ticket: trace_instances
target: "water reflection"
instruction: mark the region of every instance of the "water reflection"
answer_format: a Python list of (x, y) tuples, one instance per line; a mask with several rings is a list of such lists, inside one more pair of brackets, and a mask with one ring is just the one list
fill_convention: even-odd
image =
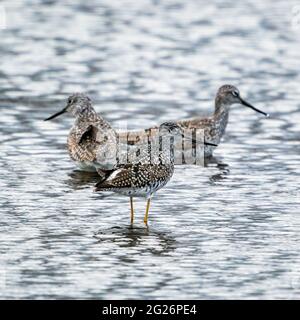
[[(299, 206), (300, 153), (298, 147), (300, 127), (299, 90), (299, 30), (290, 30), (291, 3), (283, 0), (271, 1), (250, 0), (246, 2), (228, 1), (223, 5), (217, 0), (204, 3), (200, 1), (127, 1), (121, 6), (118, 0), (94, 0), (65, 4), (57, 0), (35, 3), (25, 1), (1, 1), (10, 17), (6, 30), (1, 30), (0, 116), (0, 214), (0, 274), (5, 269), (6, 281), (0, 281), (0, 298), (36, 298), (153, 299), (180, 298), (199, 299), (300, 298), (300, 256), (299, 251), (300, 233)], [(78, 172), (66, 153), (66, 138), (73, 119), (66, 117), (48, 124), (41, 120), (62, 107), (67, 96), (74, 92), (86, 92), (95, 102), (95, 109), (116, 128), (141, 129), (166, 121), (211, 114), (216, 89), (225, 83), (237, 85), (253, 103), (271, 114), (271, 119), (262, 119), (246, 108), (235, 107), (231, 109), (226, 135), (205, 167), (189, 166), (177, 167), (170, 183), (157, 193), (152, 205), (149, 230), (143, 227), (142, 220), (145, 204), (143, 200), (136, 200), (136, 224), (132, 230), (129, 226), (129, 198), (109, 193), (92, 193), (98, 178), (97, 174)]]
[(68, 173), (68, 177), (70, 177), (64, 182), (74, 190), (78, 190), (86, 188), (90, 188), (96, 184), (100, 179), (99, 175), (95, 172), (86, 172), (78, 170), (73, 170), (72, 172)]
[(149, 253), (155, 255), (162, 255), (170, 253), (176, 249), (176, 241), (170, 232), (166, 232), (158, 230), (154, 227), (138, 226), (134, 225), (129, 227), (122, 226), (114, 227), (103, 230), (96, 232), (94, 236), (98, 241), (99, 244), (104, 244), (108, 242), (114, 243), (121, 247), (140, 247), (141, 253)]
[(214, 165), (215, 168), (218, 169), (219, 173), (211, 175), (210, 177), (210, 181), (213, 183), (219, 182), (227, 178), (230, 173), (229, 165), (225, 163), (221, 162), (222, 161), (216, 158), (210, 158), (208, 162), (207, 161), (206, 166), (209, 166)]

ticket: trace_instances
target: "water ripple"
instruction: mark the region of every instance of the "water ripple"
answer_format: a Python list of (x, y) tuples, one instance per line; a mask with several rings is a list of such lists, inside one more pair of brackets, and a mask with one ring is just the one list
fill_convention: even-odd
[[(198, 1), (124, 1), (121, 7), (118, 1), (72, 1), (28, 1), (3, 2), (8, 16), (6, 29), (1, 30), (0, 111), (1, 152), (0, 209), (1, 214), (0, 235), (0, 298), (148, 298), (206, 298), (210, 299), (223, 298), (300, 298), (299, 252), (300, 233), (299, 206), (299, 142), (300, 138), (299, 103), (299, 31), (290, 29), (292, 1), (265, 1), (227, 2), (215, 0), (205, 4)], [(232, 108), (227, 133), (214, 158), (203, 167), (178, 167), (172, 180), (153, 200), (149, 230), (142, 223), (145, 201), (136, 200), (136, 227), (129, 227), (129, 199), (110, 193), (96, 194), (91, 192), (98, 176), (77, 171), (66, 153), (66, 136), (72, 122), (66, 117), (48, 124), (41, 120), (63, 106), (68, 95), (76, 91), (86, 91), (95, 101), (96, 109), (117, 128), (127, 126), (132, 129), (150, 126), (171, 119), (188, 118), (200, 114), (207, 114), (213, 110), (213, 100), (217, 87), (228, 82), (238, 85), (242, 93), (251, 103), (271, 114), (268, 120), (239, 105)]]

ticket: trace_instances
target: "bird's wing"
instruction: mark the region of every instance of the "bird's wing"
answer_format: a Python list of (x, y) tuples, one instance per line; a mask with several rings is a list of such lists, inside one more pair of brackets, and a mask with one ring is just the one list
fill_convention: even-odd
[(195, 131), (195, 129), (198, 134), (200, 133), (204, 134), (204, 136), (206, 140), (206, 142), (214, 142), (218, 144), (219, 141), (218, 136), (218, 127), (216, 123), (212, 117), (208, 117), (206, 118), (195, 118), (190, 120), (186, 120), (180, 121), (177, 123), (184, 129)]
[(75, 161), (90, 161), (92, 162), (96, 160), (95, 148), (93, 148), (94, 143), (92, 139), (92, 137), (90, 137), (91, 132), (85, 130), (81, 132), (77, 132), (69, 134), (68, 139), (68, 150), (71, 158)]
[(71, 158), (76, 161), (84, 161), (97, 162), (99, 157), (101, 163), (103, 160), (103, 156), (105, 159), (107, 150), (111, 149), (111, 144), (108, 145), (109, 140), (110, 141), (114, 142), (113, 138), (114, 136), (114, 131), (109, 128), (105, 130), (98, 125), (100, 124), (96, 122), (92, 124), (88, 123), (84, 124), (79, 130), (74, 129), (73, 134), (70, 134), (68, 140), (68, 147)]
[(198, 118), (200, 117), (196, 118), (185, 120), (178, 121), (177, 124), (181, 126), (182, 128), (193, 129), (205, 129), (211, 127), (214, 123), (213, 119), (211, 117), (203, 118)]
[(92, 123), (91, 122), (87, 122), (84, 126), (85, 127), (77, 136), (78, 141), (77, 139), (78, 144), (92, 143), (102, 145), (100, 144), (105, 144), (108, 140), (112, 139), (116, 134), (113, 128), (106, 122), (102, 119), (99, 120)]
[[(119, 139), (130, 145), (143, 144), (153, 137), (157, 135), (159, 127), (155, 126), (150, 128), (137, 131), (118, 132)], [(184, 129), (203, 129), (208, 130), (214, 126), (214, 121), (212, 117), (198, 117), (196, 118), (190, 119), (177, 121), (175, 122), (179, 125)]]
[(97, 138), (98, 128), (95, 126), (91, 124), (86, 128), (86, 130), (82, 132), (82, 133), (78, 138), (78, 144), (84, 144), (88, 142), (97, 142)]
[(150, 138), (156, 135), (157, 135), (157, 127), (153, 127), (151, 128), (145, 129), (137, 131), (118, 132), (118, 136), (119, 140), (121, 143), (125, 143), (129, 145), (143, 144), (147, 142)]
[(104, 189), (125, 188), (130, 188), (137, 187), (142, 188), (146, 186), (150, 183), (162, 180), (168, 180), (170, 177), (170, 171), (169, 167), (161, 164), (160, 165), (152, 164), (127, 164), (113, 171), (107, 178), (107, 179), (96, 184), (96, 192)]

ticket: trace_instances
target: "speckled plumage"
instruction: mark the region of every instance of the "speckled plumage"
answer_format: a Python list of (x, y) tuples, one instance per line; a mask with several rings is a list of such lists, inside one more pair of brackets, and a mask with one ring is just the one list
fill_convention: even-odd
[(108, 169), (113, 167), (113, 164), (107, 162), (111, 149), (116, 143), (116, 134), (113, 128), (111, 128), (105, 120), (98, 116), (95, 118), (80, 118), (76, 120), (68, 136), (68, 151), (71, 158), (73, 160), (82, 168), (90, 168), (90, 170), (95, 170), (95, 168), (100, 168)]
[(107, 121), (97, 114), (92, 105), (90, 98), (81, 93), (72, 94), (68, 99), (67, 106), (61, 111), (45, 120), (49, 120), (54, 118), (57, 116), (66, 112), (70, 113), (76, 118), (68, 136), (67, 145), (69, 154), (72, 160), (82, 169), (86, 171), (94, 171), (98, 169), (100, 175), (101, 169), (107, 170), (114, 168), (116, 161), (116, 149), (117, 135), (115, 131)]
[[(169, 140), (170, 143), (163, 143), (165, 137), (161, 136), (161, 129), (159, 134), (148, 140), (148, 143), (140, 148), (134, 148), (128, 151), (128, 159), (132, 159), (132, 163), (118, 164), (115, 170), (109, 171), (106, 179), (97, 184), (97, 190), (109, 190), (119, 192), (119, 193), (131, 196), (144, 196), (149, 197), (154, 193), (165, 185), (170, 179), (173, 174), (174, 168), (173, 139)], [(168, 134), (171, 134), (174, 130), (182, 131), (176, 124), (170, 123), (163, 123), (160, 127), (168, 126)]]
[(97, 185), (97, 191), (112, 191), (117, 192), (124, 195), (131, 196), (145, 197), (148, 198), (157, 191), (166, 185), (171, 178), (173, 174), (174, 168), (174, 164), (145, 164), (135, 163), (133, 164), (128, 164), (118, 168), (104, 181)]
[[(147, 225), (150, 200), (154, 193), (166, 185), (173, 175), (174, 169), (174, 137), (178, 135), (179, 136), (184, 137), (184, 132), (182, 128), (176, 124), (171, 122), (167, 122), (160, 125), (158, 135), (151, 138), (147, 144), (139, 153), (140, 153), (131, 163), (123, 164), (124, 165), (119, 164), (116, 169), (108, 172), (104, 180), (102, 180), (95, 186), (95, 191), (113, 191), (125, 195), (130, 196), (131, 202), (131, 223), (133, 223), (133, 206), (132, 197), (141, 196), (148, 198), (146, 212), (144, 221)], [(128, 153), (136, 153), (138, 149), (133, 149)], [(152, 143), (156, 140), (157, 143)], [(208, 142), (204, 144), (210, 144)]]
[(174, 169), (174, 157), (172, 152), (168, 152), (170, 146), (173, 150), (173, 144), (167, 144), (163, 143), (164, 130), (166, 135), (174, 134), (174, 132), (182, 132), (179, 126), (173, 123), (163, 123), (159, 129), (159, 136), (155, 137), (159, 140), (159, 148), (157, 152), (153, 152), (151, 143), (147, 144), (147, 148), (143, 149), (140, 155), (131, 163), (120, 165), (114, 170), (108, 172), (106, 178), (98, 183), (95, 188), (95, 191), (113, 191), (125, 195), (130, 196), (131, 214), (131, 225), (134, 219), (133, 201), (133, 197), (142, 196), (147, 198), (147, 205), (144, 219), (144, 223), (148, 225), (148, 216), (151, 198), (154, 193), (166, 185), (173, 175)]
[[(219, 145), (221, 139), (225, 132), (228, 123), (230, 106), (235, 103), (243, 104), (261, 113), (266, 114), (250, 105), (239, 96), (239, 92), (237, 88), (231, 85), (223, 85), (218, 91), (215, 100), (215, 110), (213, 115), (208, 117), (197, 117), (192, 119), (182, 120), (176, 122), (182, 129), (204, 130), (204, 136), (205, 140)], [(119, 137), (122, 139), (126, 139), (130, 145), (144, 144), (148, 137), (156, 134), (157, 126), (143, 130), (118, 133)], [(205, 146), (204, 152), (206, 157), (211, 156), (215, 147), (209, 146)], [(181, 145), (175, 145), (176, 150), (177, 149), (181, 148)]]

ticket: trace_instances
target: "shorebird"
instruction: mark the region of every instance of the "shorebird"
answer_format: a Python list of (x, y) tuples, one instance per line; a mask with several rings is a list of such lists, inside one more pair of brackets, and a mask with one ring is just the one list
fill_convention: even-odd
[[(130, 197), (131, 219), (131, 224), (133, 224), (134, 216), (133, 201), (133, 197), (146, 197), (147, 203), (144, 219), (144, 223), (148, 225), (148, 217), (151, 199), (155, 192), (164, 187), (172, 177), (174, 170), (174, 137), (179, 136), (186, 138), (184, 135), (184, 131), (180, 126), (173, 122), (165, 122), (159, 126), (158, 135), (151, 140), (147, 145), (147, 149), (143, 149), (142, 154), (138, 156), (136, 160), (130, 163), (119, 165), (116, 169), (108, 171), (105, 179), (96, 184), (95, 191), (112, 191)], [(205, 145), (215, 146), (217, 145), (204, 141)], [(153, 148), (157, 140), (158, 142), (157, 148)]]
[(116, 152), (117, 134), (110, 124), (99, 115), (97, 114), (92, 105), (91, 99), (83, 93), (75, 93), (68, 98), (66, 107), (44, 120), (47, 121), (53, 119), (65, 113), (69, 113), (75, 117), (75, 122), (69, 133), (67, 142), (68, 150), (70, 157), (77, 164), (79, 168), (85, 171), (97, 171), (101, 176), (101, 169), (108, 170), (113, 169), (116, 163)]
[[(192, 119), (182, 120), (176, 122), (179, 126), (185, 129), (198, 130), (203, 130), (205, 141), (209, 141), (217, 145), (219, 144), (221, 139), (225, 132), (229, 117), (230, 106), (234, 104), (241, 104), (254, 110), (257, 112), (262, 114), (267, 117), (270, 115), (256, 108), (242, 98), (238, 89), (232, 85), (224, 85), (219, 88), (215, 98), (215, 110), (212, 116), (206, 117), (197, 117)], [(125, 140), (131, 145), (142, 144), (147, 141), (148, 137), (156, 134), (158, 128), (157, 126), (139, 131), (131, 131), (118, 133), (120, 139)], [(211, 146), (205, 146), (205, 157), (211, 157), (215, 147)], [(176, 145), (174, 149), (181, 148), (181, 145)]]

